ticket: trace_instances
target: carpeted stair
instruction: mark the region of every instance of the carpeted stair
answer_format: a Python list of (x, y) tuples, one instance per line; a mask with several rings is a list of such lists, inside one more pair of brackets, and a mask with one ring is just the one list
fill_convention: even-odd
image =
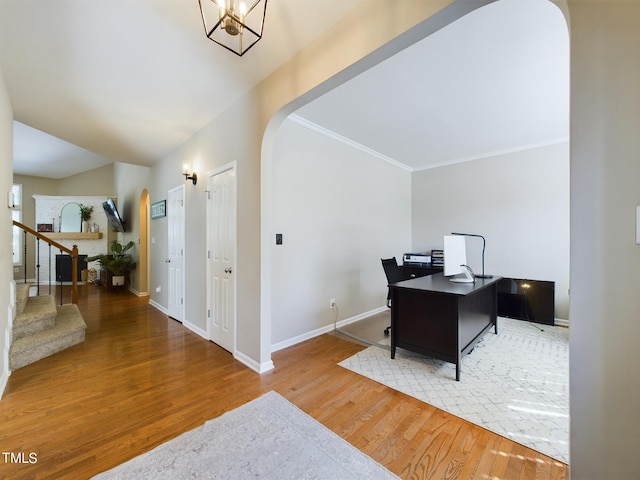
[(13, 324), (13, 340), (9, 352), (10, 368), (13, 371), (72, 346), (84, 341), (86, 325), (76, 305), (72, 304), (62, 305), (56, 305), (52, 295), (29, 297), (29, 284), (18, 284), (16, 288), (16, 308), (17, 314)]

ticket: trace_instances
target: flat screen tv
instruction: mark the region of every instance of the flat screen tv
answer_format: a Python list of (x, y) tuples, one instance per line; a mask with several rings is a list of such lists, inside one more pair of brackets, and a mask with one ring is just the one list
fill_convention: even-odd
[(109, 199), (103, 203), (103, 207), (112, 231), (117, 232), (125, 232), (125, 223), (120, 216), (114, 201), (113, 199)]
[(555, 282), (524, 279), (502, 278), (499, 282), (497, 288), (497, 300), (498, 316), (500, 316), (551, 325), (555, 325)]

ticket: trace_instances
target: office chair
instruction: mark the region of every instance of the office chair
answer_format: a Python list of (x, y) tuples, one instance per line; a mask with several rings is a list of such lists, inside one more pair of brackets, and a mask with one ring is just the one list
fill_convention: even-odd
[[(381, 259), (381, 261), (387, 280), (388, 285), (398, 282), (403, 280), (403, 274), (401, 269), (398, 265), (395, 257), (387, 259)], [(391, 309), (391, 291), (388, 287), (387, 300), (387, 307)], [(384, 335), (389, 335), (390, 330), (391, 326), (388, 326), (384, 331)]]

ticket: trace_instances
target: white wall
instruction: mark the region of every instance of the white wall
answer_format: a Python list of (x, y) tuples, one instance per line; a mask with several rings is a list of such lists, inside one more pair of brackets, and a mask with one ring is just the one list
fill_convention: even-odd
[[(96, 239), (53, 239), (58, 243), (70, 249), (76, 244), (78, 248), (78, 254), (90, 256), (110, 253), (110, 231), (107, 218), (102, 205), (108, 197), (84, 196), (56, 196), (34, 195), (35, 203), (35, 226), (40, 223), (55, 223), (57, 232), (59, 227), (59, 220), (63, 207), (69, 203), (75, 203), (95, 207), (89, 223), (98, 225), (102, 238)], [(38, 262), (40, 266), (39, 271), (39, 282), (43, 284), (56, 283), (56, 255), (60, 254), (59, 250), (51, 248), (51, 258), (49, 258), (49, 248), (40, 248)], [(96, 261), (91, 263), (79, 262), (79, 269), (93, 268), (99, 270), (100, 264)], [(78, 218), (78, 228), (80, 228), (80, 218)], [(49, 269), (50, 265), (52, 271), (50, 276)]]
[[(237, 265), (234, 272), (237, 280), (237, 357), (257, 371), (265, 371), (271, 368), (271, 282), (270, 255), (272, 244), (271, 226), (269, 222), (271, 189), (270, 176), (272, 151), (280, 120), (297, 108), (295, 104), (316, 98), (328, 89), (350, 76), (354, 76), (372, 64), (389, 56), (450, 21), (450, 16), (430, 17), (452, 1), (436, 0), (428, 2), (389, 2), (380, 0), (363, 2), (343, 19), (244, 97), (237, 101), (176, 150), (165, 157), (151, 168), (148, 187), (152, 202), (165, 198), (168, 190), (180, 184), (185, 184), (186, 210), (185, 226), (187, 243), (185, 256), (186, 284), (186, 319), (197, 328), (206, 326), (206, 243), (205, 239), (206, 185), (200, 180), (196, 186), (186, 183), (181, 173), (183, 162), (189, 162), (202, 179), (213, 169), (232, 161), (237, 161), (238, 223)], [(151, 302), (162, 307), (167, 306), (166, 287), (166, 220), (151, 221), (151, 236), (156, 238), (156, 244), (151, 246)], [(426, 18), (427, 22), (420, 24), (417, 32), (396, 40), (393, 48), (377, 49)], [(450, 15), (459, 15), (491, 0), (482, 0), (479, 4), (457, 6)], [(352, 66), (365, 57), (366, 61), (358, 66)], [(123, 199), (123, 192), (118, 190), (118, 198)], [(161, 293), (154, 292), (157, 286), (161, 287)]]
[(635, 211), (640, 199), (640, 1), (576, 0), (570, 2), (571, 54), (571, 324), (570, 351), (571, 445), (571, 476), (575, 479), (640, 479), (640, 352), (640, 246), (635, 243)]
[[(22, 224), (36, 228), (35, 215), (35, 202), (34, 195), (93, 196), (106, 196), (113, 197), (115, 192), (113, 178), (114, 164), (110, 164), (61, 179), (54, 179), (25, 175), (13, 174), (14, 182), (23, 186)], [(26, 279), (35, 279), (35, 240), (27, 242), (27, 270)], [(14, 274), (14, 278), (24, 281), (25, 275), (23, 266)], [(100, 205), (98, 210), (103, 211)], [(51, 219), (46, 222), (51, 223)]]
[(6, 195), (12, 189), (13, 166), (13, 112), (3, 75), (0, 69), (0, 172), (0, 193), (3, 205), (0, 205), (0, 245), (4, 246), (0, 250), (0, 386), (0, 397), (4, 391), (9, 374), (8, 353), (10, 337), (9, 327), (11, 314), (10, 287), (13, 277), (13, 262), (11, 248), (3, 248), (12, 244), (12, 224), (11, 213), (6, 204)]
[(141, 276), (139, 258), (141, 253), (140, 238), (140, 211), (139, 207), (142, 192), (149, 183), (151, 169), (147, 167), (118, 163), (114, 169), (114, 185), (116, 193), (118, 210), (125, 223), (125, 232), (117, 234), (119, 240), (123, 245), (133, 240), (135, 248), (129, 252), (138, 264), (136, 268), (130, 275), (130, 288), (135, 294), (147, 289), (146, 285), (140, 286), (140, 280)]
[[(424, 251), (442, 247), (442, 235), (454, 232), (476, 233), (485, 236), (487, 243), (485, 255), (485, 272), (506, 277), (554, 281), (556, 292), (556, 318), (569, 319), (569, 146), (567, 142), (413, 173), (413, 250)], [(469, 238), (467, 242), (467, 259), (474, 272), (481, 272), (482, 240)]]
[[(274, 149), (273, 176), (273, 215), (275, 232), (283, 234), (283, 245), (275, 245), (275, 235), (272, 242), (272, 342), (278, 348), (286, 346), (294, 339), (344, 319), (348, 319), (384, 306), (387, 292), (385, 276), (380, 261), (381, 257), (399, 256), (409, 249), (411, 224), (410, 206), (411, 194), (411, 174), (376, 157), (288, 120), (281, 125)], [(330, 298), (337, 300), (338, 313), (329, 309)]]
[[(640, 389), (638, 341), (640, 337), (640, 275), (640, 247), (635, 244), (635, 206), (640, 204), (640, 137), (637, 130), (640, 123), (640, 55), (640, 3), (636, 1), (591, 0), (569, 0), (571, 39), (571, 325), (571, 474), (574, 479), (640, 479), (639, 433), (640, 429)], [(205, 170), (234, 157), (244, 162), (240, 173), (251, 179), (239, 187), (239, 197), (248, 197), (240, 212), (240, 233), (247, 236), (238, 255), (248, 254), (238, 295), (241, 300), (250, 297), (250, 304), (242, 313), (239, 335), (248, 338), (238, 342), (250, 357), (263, 361), (266, 349), (258, 339), (270, 327), (261, 325), (259, 276), (262, 264), (256, 238), (260, 237), (260, 150), (265, 125), (281, 107), (306, 93), (441, 7), (431, 8), (431, 2), (384, 2), (376, 3), (381, 18), (367, 18), (366, 6), (354, 13), (351, 24), (341, 24), (273, 75), (261, 88), (246, 117), (259, 124), (248, 127), (237, 120), (225, 125), (225, 114), (210, 127), (220, 127), (219, 132), (207, 131), (212, 138), (203, 154)], [(12, 108), (0, 73), (0, 190), (4, 196), (11, 183), (12, 161)], [(198, 153), (198, 139), (193, 139), (153, 172), (152, 203), (166, 195), (167, 184), (180, 181), (181, 159)], [(0, 249), (0, 344), (4, 345), (9, 285), (12, 276), (10, 252)], [(0, 244), (9, 246), (11, 233), (9, 211), (3, 206), (0, 210)], [(227, 147), (227, 136), (235, 127), (246, 134), (245, 145)], [(367, 60), (374, 63), (402, 48), (395, 39), (380, 53)], [(458, 17), (470, 2), (458, 2), (445, 23)], [(188, 216), (189, 239), (201, 210)], [(199, 291), (189, 295), (187, 302), (204, 303), (203, 294)], [(194, 281), (204, 281), (204, 267), (193, 269)], [(404, 7), (425, 9), (406, 16), (399, 10)], [(265, 242), (267, 253), (273, 248), (270, 230)], [(270, 162), (263, 149), (263, 164)], [(0, 365), (7, 371), (4, 355)], [(350, 76), (342, 75), (335, 84)]]

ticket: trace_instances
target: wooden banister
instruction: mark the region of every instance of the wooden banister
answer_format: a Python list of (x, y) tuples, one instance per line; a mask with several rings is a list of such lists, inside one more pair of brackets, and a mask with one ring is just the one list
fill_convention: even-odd
[(46, 236), (46, 232), (39, 232), (21, 223), (14, 220), (13, 224), (27, 233), (31, 234), (63, 252), (64, 252), (72, 256), (72, 287), (71, 300), (73, 304), (78, 304), (78, 299), (77, 269), (78, 265), (78, 248), (76, 244), (70, 249)]

